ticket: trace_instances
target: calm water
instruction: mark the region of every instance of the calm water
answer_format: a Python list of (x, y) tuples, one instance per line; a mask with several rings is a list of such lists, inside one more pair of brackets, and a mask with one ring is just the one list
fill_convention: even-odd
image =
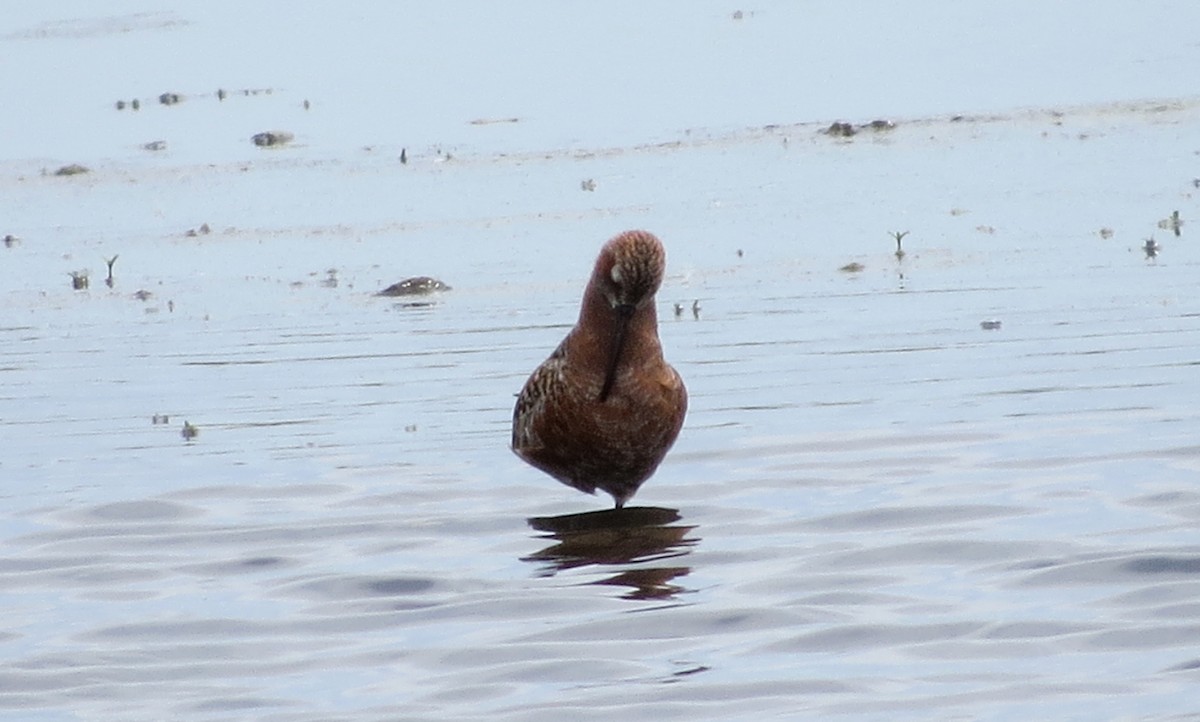
[[(265, 79), (187, 78), (180, 107), (154, 104), (169, 82), (144, 69), (120, 93), (144, 98), (140, 115), (114, 110), (106, 87), (70, 106), (92, 134), (62, 135), (63, 145), (2, 146), (0, 234), (19, 235), (0, 269), (0, 717), (17, 720), (776, 719), (1200, 719), (1200, 410), (1200, 248), (1196, 242), (1200, 100), (1181, 93), (1149, 102), (1120, 83), (1138, 78), (1109, 74), (1111, 98), (1066, 97), (1049, 81), (993, 113), (967, 116), (883, 103), (896, 128), (838, 140), (818, 132), (841, 114), (829, 109), (730, 119), (693, 108), (694, 124), (579, 129), (493, 100), (413, 121), (417, 138), (445, 127), (446, 143), (386, 135), (327, 88), (268, 64)], [(507, 450), (513, 394), (571, 325), (596, 249), (617, 230), (646, 226), (667, 243), (669, 275), (658, 300), (665, 349), (691, 389), (690, 416), (676, 448), (623, 515), (526, 467)], [(99, 18), (62, 6), (74, 22), (10, 21), (0, 45), (20, 57), (127, 43), (131, 55), (246, 28), (176, 11)], [(722, 6), (686, 20), (709, 37), (771, 32), (771, 6), (735, 22)], [(370, 295), (411, 275), (434, 275), (454, 287), (428, 306)], [(248, 136), (275, 127), (298, 132), (294, 146), (261, 151)], [(1160, 76), (1191, 48), (1151, 52)], [(41, 173), (73, 161), (93, 172), (66, 178)], [(274, 92), (215, 98), (220, 83)], [(73, 291), (69, 271), (89, 270), (90, 288)], [(1179, 235), (1157, 224), (1177, 209), (1184, 221)], [(169, 149), (153, 154), (138, 146), (163, 137)], [(118, 254), (110, 289), (103, 259)], [(901, 259), (889, 233), (906, 231)], [(1051, 107), (1040, 91), (1075, 104)]]

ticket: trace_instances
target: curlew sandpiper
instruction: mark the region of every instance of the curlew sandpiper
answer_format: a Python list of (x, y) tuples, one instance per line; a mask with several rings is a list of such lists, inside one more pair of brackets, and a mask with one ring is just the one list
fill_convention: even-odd
[(676, 440), (687, 410), (687, 391), (679, 374), (664, 360), (658, 334), (655, 296), (665, 272), (665, 250), (653, 234), (637, 230), (622, 233), (603, 245), (585, 291), (578, 321), (553, 353), (531, 375), (518, 396), (513, 417), (512, 449), (522, 459), (563, 483), (590, 494), (599, 489), (611, 494), (620, 509), (655, 470)]

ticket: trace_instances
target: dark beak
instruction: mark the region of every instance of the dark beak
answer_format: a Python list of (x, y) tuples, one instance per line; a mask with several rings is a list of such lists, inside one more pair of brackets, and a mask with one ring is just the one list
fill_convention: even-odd
[(612, 388), (625, 341), (628, 324), (635, 310), (634, 306), (630, 304), (619, 304), (614, 307), (616, 319), (611, 355), (609, 359), (603, 384), (598, 399), (602, 403), (606, 401)]

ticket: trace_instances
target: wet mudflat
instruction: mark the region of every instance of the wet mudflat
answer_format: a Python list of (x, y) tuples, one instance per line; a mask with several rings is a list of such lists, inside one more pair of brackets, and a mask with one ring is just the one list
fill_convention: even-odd
[[(1149, 99), (1118, 86), (1112, 98), (940, 109), (888, 106), (843, 118), (834, 108), (739, 122), (704, 117), (691, 124), (538, 137), (551, 120), (482, 101), (440, 138), (378, 130), (280, 70), (276, 78), (177, 80), (181, 103), (155, 106), (160, 91), (98, 88), (80, 113), (100, 130), (33, 149), (4, 146), (0, 183), (5, 202), (0, 334), (0, 601), (0, 715), (17, 719), (744, 719), (818, 717), (901, 719), (1172, 719), (1200, 715), (1194, 692), (1200, 667), (1200, 303), (1196, 296), (1200, 101), (1186, 94)], [(621, 515), (525, 466), (507, 450), (513, 395), (571, 324), (597, 247), (617, 231), (642, 226), (660, 235), (669, 253), (659, 312), (665, 354), (687, 380), (692, 406), (677, 448)], [(213, 30), (214, 18), (162, 13), (6, 28), (4, 47), (32, 54), (100, 42), (161, 42)], [(761, 33), (770, 9), (736, 19), (720, 8), (710, 32)], [(452, 287), (426, 296), (376, 296), (391, 284), (426, 275)], [(285, 146), (257, 147), (250, 137), (280, 127), (296, 134)], [(138, 117), (105, 99), (143, 97)], [(825, 132), (836, 119), (859, 128), (853, 136)], [(73, 162), (89, 172), (55, 176)]]

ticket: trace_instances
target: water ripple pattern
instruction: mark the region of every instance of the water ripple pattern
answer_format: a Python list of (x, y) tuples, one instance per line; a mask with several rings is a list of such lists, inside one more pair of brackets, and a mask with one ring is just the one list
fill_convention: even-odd
[[(1200, 305), (1199, 100), (1186, 94), (1200, 51), (1162, 32), (1200, 22), (1191, 3), (1130, 10), (1068, 2), (1072, 32), (1042, 38), (1069, 11), (1027, 3), (947, 15), (930, 3), (825, 8), (768, 2), (761, 6), (550, 10), (507, 34), (515, 19), (483, 2), (469, 19), (415, 4), (367, 18), (263, 4), (240, 13), (184, 6), (65, 21), (30, 6), (0, 21), (4, 98), (41, 98), (0, 146), (0, 406), (0, 718), (26, 720), (323, 720), (1200, 719)], [(658, 311), (665, 353), (686, 380), (692, 401), (680, 441), (626, 511), (566, 488), (524, 465), (507, 449), (514, 393), (574, 321), (585, 276), (602, 240), (630, 227), (658, 233), (670, 253)], [(398, 280), (431, 275), (452, 288), (417, 298), (375, 295)], [(213, 62), (179, 67), (178, 87), (159, 87), (166, 49)], [(447, 56), (446, 36), (491, 58), (485, 67)], [(971, 59), (999, 57), (996, 44), (1027, 49), (1005, 71)], [(259, 149), (250, 136), (277, 128), (295, 134), (292, 143)], [(569, 19), (610, 31), (562, 43)], [(620, 27), (630, 53), (605, 52)], [(89, 172), (55, 175), (70, 162)]]

